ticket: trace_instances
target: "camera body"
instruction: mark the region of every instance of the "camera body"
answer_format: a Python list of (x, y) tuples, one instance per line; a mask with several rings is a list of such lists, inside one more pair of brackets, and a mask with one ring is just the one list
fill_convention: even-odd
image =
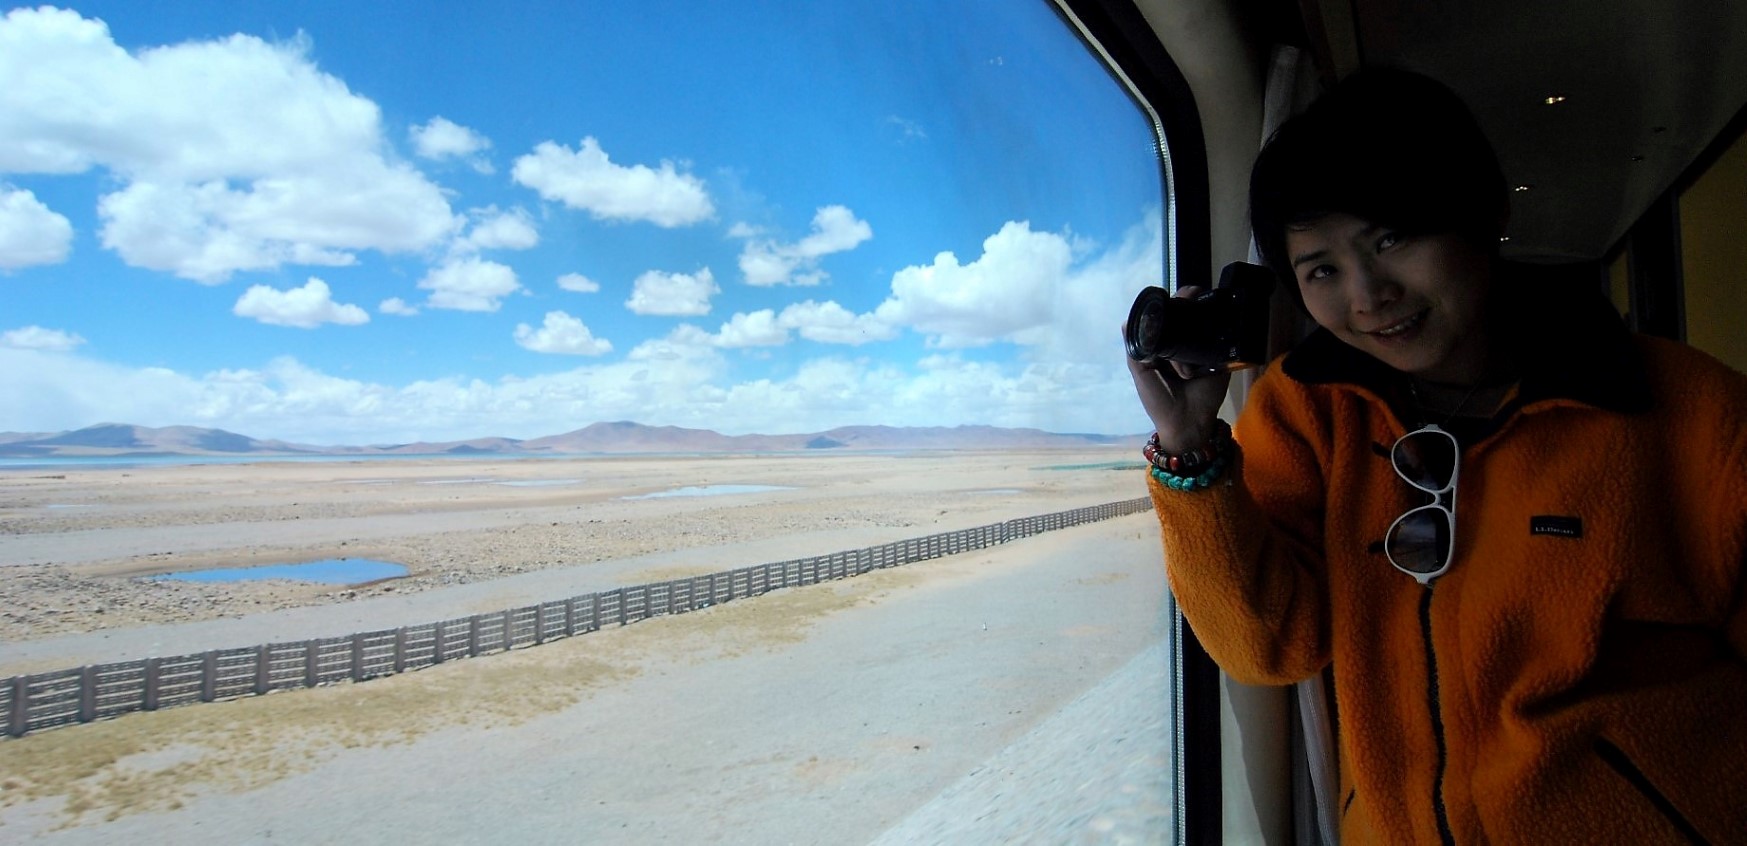
[(1143, 289), (1134, 302), (1124, 331), (1128, 355), (1136, 362), (1157, 369), (1172, 361), (1202, 369), (1234, 370), (1262, 365), (1266, 360), (1269, 329), (1269, 305), (1275, 280), (1271, 270), (1244, 262), (1232, 262), (1223, 269), (1219, 286), (1192, 297), (1173, 297), (1164, 289), (1156, 286)]

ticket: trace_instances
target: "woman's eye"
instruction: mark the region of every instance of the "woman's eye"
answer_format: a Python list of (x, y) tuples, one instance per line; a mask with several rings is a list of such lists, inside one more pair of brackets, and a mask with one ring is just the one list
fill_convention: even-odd
[(1377, 251), (1385, 250), (1399, 243), (1402, 238), (1396, 233), (1386, 233), (1379, 238), (1377, 244)]
[(1305, 281), (1314, 281), (1327, 278), (1333, 275), (1335, 270), (1332, 266), (1324, 264), (1312, 267), (1305, 275)]

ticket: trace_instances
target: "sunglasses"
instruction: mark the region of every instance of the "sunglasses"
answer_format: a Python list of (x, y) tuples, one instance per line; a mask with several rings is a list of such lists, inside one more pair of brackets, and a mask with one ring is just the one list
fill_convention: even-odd
[(1385, 542), (1385, 552), (1395, 567), (1425, 585), (1447, 572), (1453, 559), (1455, 531), (1455, 495), (1459, 466), (1460, 446), (1453, 435), (1437, 426), (1430, 424), (1401, 436), (1391, 451), (1391, 461), (1396, 473), (1413, 487), (1433, 496), (1433, 502), (1409, 510), (1397, 518), (1389, 528)]

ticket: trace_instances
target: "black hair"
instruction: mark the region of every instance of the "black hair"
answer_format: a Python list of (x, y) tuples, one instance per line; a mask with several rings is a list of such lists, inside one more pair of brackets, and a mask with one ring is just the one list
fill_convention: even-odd
[(1285, 246), (1287, 228), (1333, 213), (1345, 213), (1410, 234), (1462, 234), (1495, 254), (1508, 208), (1507, 187), (1495, 153), (1468, 108), (1452, 90), (1427, 76), (1397, 69), (1373, 68), (1351, 74), (1314, 102), (1308, 109), (1284, 123), (1266, 143), (1252, 170), (1250, 186), (1251, 224), (1263, 261), (1277, 273), (1297, 304), (1304, 306)]

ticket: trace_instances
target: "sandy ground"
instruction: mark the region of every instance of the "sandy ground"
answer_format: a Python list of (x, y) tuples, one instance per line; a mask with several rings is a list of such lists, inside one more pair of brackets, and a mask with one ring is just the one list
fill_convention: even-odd
[[(544, 570), (565, 569), (660, 554), (789, 538), (798, 551), (766, 560), (827, 552), (1136, 496), (1133, 475), (1102, 469), (1053, 469), (1124, 461), (1127, 450), (1056, 453), (567, 459), (496, 461), (378, 461), (181, 466), (121, 469), (0, 469), (0, 643), (102, 629), (236, 617), (273, 609), (351, 601), (363, 597), (428, 590)], [(408, 566), (411, 576), (363, 589), (343, 589), (288, 582), (211, 585), (143, 580), (142, 576), (189, 570), (307, 561), (344, 557), (386, 560)], [(705, 497), (633, 497), (711, 485), (760, 485), (784, 490)], [(677, 577), (661, 573), (627, 582), (609, 566), (600, 587)], [(705, 572), (764, 560), (704, 565)]]
[[(869, 842), (887, 832), (956, 831), (950, 842), (1010, 842), (1017, 829), (1049, 841), (1149, 841), (1161, 831), (1162, 705), (1156, 694), (1163, 582), (1152, 518), (1138, 515), (980, 551), (377, 681), (140, 714), (0, 742), (0, 840), (267, 842)], [(1096, 468), (1126, 455), (1070, 454), (290, 464), (0, 473), (0, 676), (110, 660), (338, 634), (493, 610), (613, 586), (863, 546), (1140, 495), (1140, 474)], [(142, 574), (362, 554), (409, 565), (412, 577), (359, 590), (288, 584), (209, 586), (143, 581)], [(623, 498), (710, 483), (774, 485), (793, 489), (715, 497)], [(978, 824), (965, 829), (965, 796), (976, 798)], [(1063, 762), (1061, 749), (1100, 749)]]

